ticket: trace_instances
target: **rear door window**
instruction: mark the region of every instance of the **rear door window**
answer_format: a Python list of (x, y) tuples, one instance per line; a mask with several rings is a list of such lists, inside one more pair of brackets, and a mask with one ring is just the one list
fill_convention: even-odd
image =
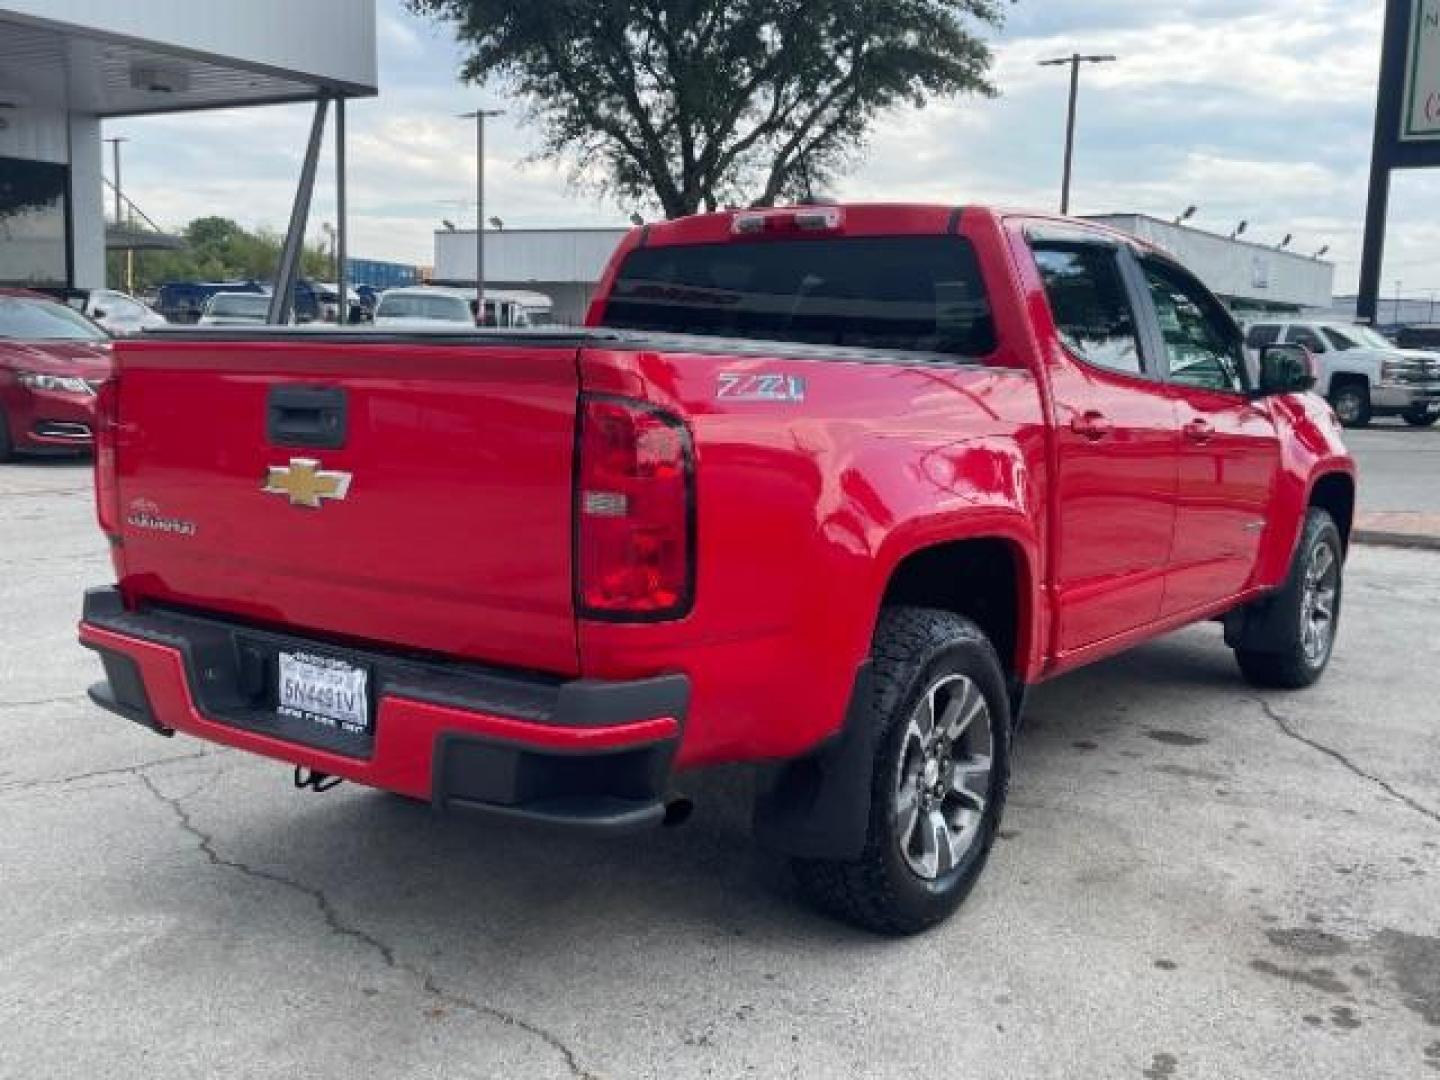
[(974, 250), (966, 239), (954, 236), (907, 236), (743, 241), (720, 244), (659, 246), (634, 250), (624, 261), (605, 309), (604, 325), (621, 329), (946, 354), (978, 360), (994, 351), (996, 340), (990, 304)]
[(1061, 342), (1073, 353), (1090, 365), (1125, 374), (1144, 375), (1145, 371), (1135, 316), (1117, 260), (1117, 250), (1110, 245), (1067, 241), (1035, 241), (1031, 245)]

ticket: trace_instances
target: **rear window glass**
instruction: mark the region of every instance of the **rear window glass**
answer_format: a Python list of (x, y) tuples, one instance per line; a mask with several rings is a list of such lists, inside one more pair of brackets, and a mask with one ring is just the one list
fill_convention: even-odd
[(803, 239), (646, 248), (633, 251), (623, 263), (606, 309), (604, 324), (615, 328), (864, 348), (919, 351), (979, 358), (992, 353), (996, 344), (990, 305), (971, 244), (956, 236)]
[(245, 316), (263, 318), (268, 314), (270, 298), (262, 294), (218, 294), (211, 299), (209, 313), (213, 316)]
[(451, 296), (429, 296), (409, 294), (383, 296), (375, 316), (383, 318), (418, 318), (451, 321), (462, 323), (473, 323), (473, 307), (462, 298)]

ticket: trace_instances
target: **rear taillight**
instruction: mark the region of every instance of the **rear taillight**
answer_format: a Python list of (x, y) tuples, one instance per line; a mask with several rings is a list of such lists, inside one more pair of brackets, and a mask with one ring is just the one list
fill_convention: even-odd
[(120, 515), (116, 452), (119, 398), (117, 379), (112, 376), (101, 383), (96, 392), (96, 413), (94, 430), (96, 511), (100, 528), (113, 539), (120, 536)]
[(575, 565), (577, 606), (581, 617), (628, 621), (646, 621), (681, 617), (689, 611), (693, 597), (693, 548), (694, 458), (689, 431), (679, 419), (643, 403), (620, 398), (582, 395), (579, 421), (575, 521)]

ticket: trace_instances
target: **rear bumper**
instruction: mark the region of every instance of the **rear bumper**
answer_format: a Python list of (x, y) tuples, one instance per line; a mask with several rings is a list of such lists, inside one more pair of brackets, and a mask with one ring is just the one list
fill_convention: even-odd
[[(439, 810), (460, 809), (600, 831), (625, 831), (662, 821), (671, 767), (688, 710), (689, 681), (681, 674), (629, 682), (562, 681), (462, 664), (420, 660), (261, 629), (237, 622), (163, 609), (127, 611), (115, 589), (88, 591), (79, 641), (100, 655), (107, 678), (89, 691), (95, 704), (163, 735), (179, 732), (432, 803)], [(317, 653), (363, 666), (370, 672), (373, 724), (368, 734), (351, 734), (282, 715), (275, 708), (276, 657), (281, 650)]]

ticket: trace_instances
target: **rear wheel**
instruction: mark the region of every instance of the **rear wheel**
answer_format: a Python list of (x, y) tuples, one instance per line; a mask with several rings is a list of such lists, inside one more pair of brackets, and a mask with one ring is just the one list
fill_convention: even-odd
[(1362, 382), (1345, 382), (1332, 390), (1330, 401), (1341, 423), (1348, 428), (1364, 428), (1370, 424), (1372, 417), (1372, 410), (1368, 386)]
[(1339, 625), (1343, 593), (1343, 543), (1334, 521), (1326, 511), (1310, 509), (1288, 581), (1282, 592), (1265, 603), (1273, 606), (1266, 623), (1278, 628), (1263, 649), (1254, 647), (1236, 649), (1237, 660), (1244, 676), (1254, 685), (1266, 688), (1302, 689), (1313, 685), (1323, 674), (1331, 658)]
[(1411, 409), (1403, 414), (1403, 419), (1409, 426), (1419, 428), (1428, 428), (1434, 426), (1440, 419), (1440, 413), (1432, 413), (1427, 408)]
[(822, 910), (871, 931), (897, 935), (916, 933), (942, 921), (959, 906), (979, 878), (993, 844), (1008, 786), (1010, 715), (1002, 668), (991, 645), (976, 624), (952, 613), (914, 608), (894, 608), (882, 613), (873, 648), (875, 677), (869, 717), (880, 733), (872, 769), (870, 818), (864, 850), (857, 861), (796, 860), (795, 869), (803, 893)]

